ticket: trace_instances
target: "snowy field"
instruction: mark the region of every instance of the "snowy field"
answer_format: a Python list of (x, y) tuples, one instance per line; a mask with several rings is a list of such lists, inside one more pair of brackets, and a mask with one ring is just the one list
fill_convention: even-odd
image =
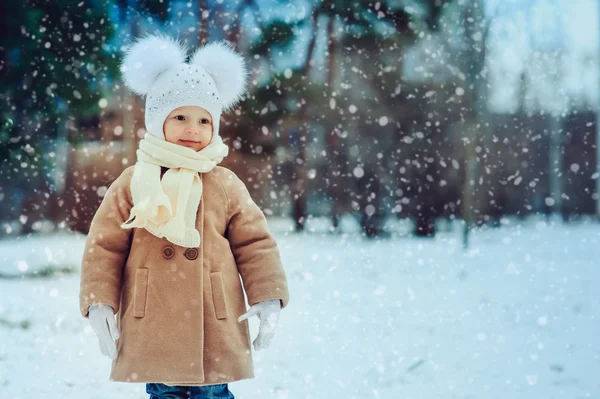
[[(325, 220), (309, 220), (309, 230), (301, 235), (289, 233), (291, 221), (270, 219), (270, 224), (280, 246), (290, 286), (290, 305), (282, 312), (279, 326), (269, 349), (254, 352), (256, 378), (229, 384), (237, 399), (313, 399), (534, 398), (600, 398), (600, 265), (600, 226), (590, 221), (567, 225), (538, 218), (522, 222), (510, 219), (499, 228), (474, 231), (469, 251), (462, 251), (459, 223), (441, 231), (433, 240), (406, 236), (407, 225), (389, 222), (395, 238), (372, 241), (361, 238), (351, 220), (343, 219), (344, 234), (329, 234)], [(59, 398), (87, 399), (148, 398), (143, 384), (109, 382), (110, 358), (101, 355), (95, 334), (78, 310), (79, 264), (85, 236), (65, 233), (49, 236), (0, 242), (0, 398), (5, 399)], [(74, 267), (73, 272), (43, 273), (43, 277), (18, 278), (20, 274)], [(250, 318), (251, 338), (257, 337), (258, 318)]]

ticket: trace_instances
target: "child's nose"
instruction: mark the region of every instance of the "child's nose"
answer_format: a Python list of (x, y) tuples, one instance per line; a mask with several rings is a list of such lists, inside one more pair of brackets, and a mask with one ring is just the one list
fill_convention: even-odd
[(195, 127), (186, 127), (184, 131), (188, 134), (194, 134), (198, 133), (198, 129)]

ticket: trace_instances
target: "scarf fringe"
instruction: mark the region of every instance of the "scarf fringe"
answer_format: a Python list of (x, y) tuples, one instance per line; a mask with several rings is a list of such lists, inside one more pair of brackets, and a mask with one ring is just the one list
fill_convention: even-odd
[(180, 229), (178, 235), (168, 235), (157, 226), (150, 222), (143, 227), (152, 234), (160, 238), (166, 238), (170, 242), (176, 245), (188, 248), (196, 248), (200, 246), (200, 235), (198, 231), (194, 228), (190, 228), (186, 227), (182, 229)]
[[(150, 219), (155, 220), (160, 224), (167, 222), (171, 219), (172, 211), (172, 207), (168, 197), (164, 194), (163, 194), (151, 200), (149, 198), (145, 198), (140, 204), (132, 207), (129, 218), (120, 226), (125, 229), (139, 227), (137, 228), (143, 227), (148, 223)], [(150, 217), (144, 217), (141, 215), (147, 215), (150, 211)]]

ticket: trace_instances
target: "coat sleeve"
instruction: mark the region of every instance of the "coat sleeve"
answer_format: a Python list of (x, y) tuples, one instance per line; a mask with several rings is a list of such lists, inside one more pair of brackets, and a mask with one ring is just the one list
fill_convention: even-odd
[(289, 300), (288, 285), (284, 269), (281, 262), (279, 250), (276, 242), (269, 230), (265, 216), (259, 207), (252, 199), (245, 185), (232, 171), (225, 187), (228, 199), (228, 221), (226, 235), (230, 243), (248, 300), (249, 307), (264, 300), (279, 299), (281, 308), (285, 308)]
[(122, 276), (122, 271), (128, 256), (131, 242), (132, 229), (123, 229), (119, 226), (128, 218), (132, 203), (129, 185), (134, 167), (130, 167), (123, 172), (110, 186), (91, 222), (90, 229), (86, 241), (81, 266), (80, 294), (79, 295), (80, 311), (83, 317), (89, 318), (88, 309), (90, 305), (97, 303), (107, 304), (113, 307), (115, 314), (119, 310)]

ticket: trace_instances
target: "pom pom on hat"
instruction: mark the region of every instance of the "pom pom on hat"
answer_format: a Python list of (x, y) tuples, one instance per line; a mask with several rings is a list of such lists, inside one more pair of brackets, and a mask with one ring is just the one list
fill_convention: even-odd
[(142, 96), (147, 94), (152, 87), (153, 83), (159, 74), (184, 62), (187, 56), (187, 51), (184, 45), (178, 41), (167, 35), (159, 34), (143, 36), (127, 48), (127, 49), (120, 68), (124, 82), (129, 89), (135, 93)]
[(135, 93), (145, 97), (145, 124), (147, 132), (155, 137), (164, 140), (164, 121), (171, 111), (182, 106), (197, 106), (205, 109), (211, 114), (213, 122), (213, 137), (219, 134), (220, 117), (223, 111), (227, 111), (240, 100), (247, 88), (248, 73), (244, 59), (225, 41), (211, 42), (195, 50), (187, 63), (187, 50), (181, 42), (165, 34), (146, 35), (127, 48), (121, 66), (122, 79), (127, 87)]
[(211, 75), (214, 81), (221, 98), (221, 102), (224, 110), (228, 110), (238, 102), (246, 89), (247, 78), (248, 72), (243, 58), (235, 52), (232, 46), (223, 41), (207, 43), (206, 45), (197, 49), (190, 58), (190, 65), (197, 65), (202, 67)]

